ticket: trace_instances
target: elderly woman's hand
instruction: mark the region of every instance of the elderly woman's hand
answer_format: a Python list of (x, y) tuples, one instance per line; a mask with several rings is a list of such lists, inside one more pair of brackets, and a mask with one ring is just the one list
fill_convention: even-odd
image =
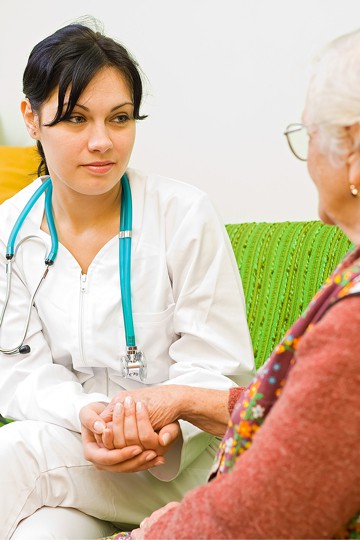
[(157, 521), (169, 511), (176, 507), (181, 503), (175, 502), (171, 502), (166, 505), (153, 513), (150, 517), (144, 519), (141, 523), (139, 528), (132, 531), (130, 536), (131, 540), (144, 540), (146, 537), (146, 533), (148, 532), (149, 528), (156, 524)]
[(116, 402), (124, 404), (126, 396), (131, 395), (134, 401), (140, 401), (146, 405), (152, 427), (157, 432), (167, 425), (181, 419), (189, 422), (202, 430), (221, 438), (225, 432), (229, 419), (228, 400), (230, 391), (180, 385), (164, 385), (157, 387), (151, 387), (130, 391), (124, 391), (117, 393), (101, 414), (103, 421), (111, 427), (112, 416)]
[(101, 415), (106, 423), (111, 422), (115, 405), (118, 402), (125, 404), (125, 398), (130, 395), (135, 402), (140, 401), (146, 406), (151, 424), (154, 430), (158, 431), (165, 426), (178, 420), (184, 399), (184, 387), (176, 385), (162, 385), (164, 386), (151, 387), (129, 391), (122, 391), (115, 395), (109, 404), (104, 410)]

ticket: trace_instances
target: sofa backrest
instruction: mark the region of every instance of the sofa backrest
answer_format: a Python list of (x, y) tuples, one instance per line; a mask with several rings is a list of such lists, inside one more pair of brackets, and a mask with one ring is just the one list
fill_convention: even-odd
[(242, 279), (247, 308), (247, 317), (254, 350), (256, 366), (258, 369), (265, 361), (286, 332), (300, 315), (318, 290), (352, 245), (339, 227), (326, 225), (319, 221), (302, 222), (248, 223), (226, 225)]
[[(257, 368), (261, 366), (289, 327), (298, 317), (325, 280), (350, 247), (350, 242), (337, 227), (325, 225), (319, 221), (305, 222), (247, 223), (226, 225), (237, 261), (243, 284), (247, 307), (248, 322), (253, 344)], [(32, 181), (36, 176), (39, 158), (35, 147), (16, 147), (0, 146), (0, 203)]]

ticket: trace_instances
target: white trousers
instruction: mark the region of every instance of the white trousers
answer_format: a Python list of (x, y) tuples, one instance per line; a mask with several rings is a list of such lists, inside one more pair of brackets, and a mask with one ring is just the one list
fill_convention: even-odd
[(56, 539), (61, 540), (80, 540), (91, 539), (111, 534), (117, 530), (129, 530), (158, 508), (173, 500), (180, 500), (189, 489), (205, 482), (215, 454), (217, 443), (213, 444), (172, 482), (159, 481), (147, 471), (127, 474), (99, 471), (84, 459), (81, 436), (64, 428), (43, 422), (19, 421), (0, 428), (0, 461), (1, 465), (0, 480), (0, 540)]

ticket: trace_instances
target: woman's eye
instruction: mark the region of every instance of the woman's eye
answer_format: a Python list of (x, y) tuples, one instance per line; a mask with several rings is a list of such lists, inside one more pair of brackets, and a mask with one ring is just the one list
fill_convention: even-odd
[(83, 117), (79, 115), (73, 115), (68, 118), (68, 121), (72, 123), (77, 124), (81, 123), (85, 121), (84, 117)]
[(123, 124), (127, 122), (129, 120), (129, 116), (126, 114), (119, 114), (112, 120), (119, 124)]

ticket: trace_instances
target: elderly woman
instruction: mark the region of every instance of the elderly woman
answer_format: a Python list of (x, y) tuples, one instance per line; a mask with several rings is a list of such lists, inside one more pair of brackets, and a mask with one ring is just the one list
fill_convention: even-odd
[[(140, 528), (131, 533), (131, 539), (206, 538), (360, 538), (360, 454), (359, 449), (360, 427), (360, 400), (358, 390), (360, 382), (360, 52), (360, 30), (336, 39), (318, 59), (310, 84), (302, 124), (288, 126), (286, 133), (292, 151), (299, 158), (308, 162), (308, 169), (319, 193), (319, 215), (324, 222), (338, 225), (356, 246), (336, 269), (245, 391), (238, 389), (216, 393), (206, 390), (183, 394), (183, 403), (174, 406), (174, 418), (184, 418), (203, 426), (207, 422), (208, 431), (219, 433), (228, 416), (227, 404), (231, 413), (231, 419), (219, 450), (211, 482), (190, 491), (180, 503), (172, 503), (143, 521)], [(148, 394), (138, 398), (147, 404), (151, 420), (154, 415), (155, 406)], [(181, 387), (175, 390), (180, 395)]]

